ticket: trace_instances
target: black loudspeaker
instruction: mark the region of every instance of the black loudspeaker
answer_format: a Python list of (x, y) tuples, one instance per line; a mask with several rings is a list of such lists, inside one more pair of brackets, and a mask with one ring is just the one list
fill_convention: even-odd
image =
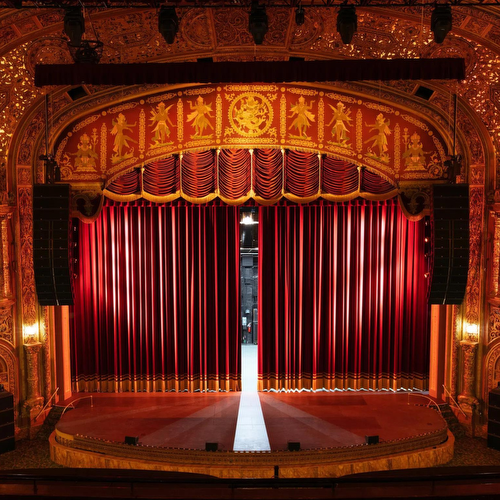
[(288, 451), (300, 451), (300, 442), (288, 441), (287, 446)]
[(0, 454), (6, 452), (11, 451), (15, 449), (15, 438), (14, 415), (14, 404), (13, 395), (8, 392), (0, 392)]
[(33, 250), (35, 281), (37, 294), (40, 305), (73, 305), (72, 260), (72, 254), (70, 232), (70, 184), (42, 184), (34, 186), (33, 195)]
[(379, 436), (377, 435), (372, 435), (370, 436), (365, 436), (365, 440), (366, 444), (371, 445), (380, 443), (379, 442)]
[(125, 444), (130, 445), (138, 445), (139, 441), (139, 437), (137, 436), (125, 436)]
[(465, 184), (456, 185), (437, 185), (433, 187), (433, 260), (432, 281), (429, 296), (429, 304), (462, 304), (466, 290), (469, 260), (469, 186)]
[(206, 442), (205, 446), (205, 450), (213, 452), (218, 451), (218, 443), (216, 442)]
[(500, 450), (500, 386), (490, 391), (488, 401), (488, 425), (487, 444), (489, 448)]

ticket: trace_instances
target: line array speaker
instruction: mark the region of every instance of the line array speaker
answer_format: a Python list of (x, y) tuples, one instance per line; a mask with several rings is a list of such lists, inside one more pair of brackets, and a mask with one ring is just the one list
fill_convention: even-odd
[(33, 197), (33, 218), (34, 222), (33, 247), (35, 281), (37, 294), (40, 305), (73, 305), (72, 263), (70, 229), (70, 184), (40, 184), (34, 186)]
[(469, 262), (469, 186), (465, 184), (449, 185), (434, 185), (433, 190), (433, 260), (432, 281), (429, 296), (429, 304), (461, 304), (465, 296)]

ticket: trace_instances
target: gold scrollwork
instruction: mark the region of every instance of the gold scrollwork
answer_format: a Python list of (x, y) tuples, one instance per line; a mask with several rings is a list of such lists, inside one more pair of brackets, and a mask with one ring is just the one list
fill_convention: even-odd
[(273, 118), (273, 109), (269, 100), (263, 95), (256, 92), (247, 92), (240, 95), (233, 100), (229, 107), (229, 120), (233, 130), (240, 135), (249, 138), (259, 137), (268, 131), (271, 126)]

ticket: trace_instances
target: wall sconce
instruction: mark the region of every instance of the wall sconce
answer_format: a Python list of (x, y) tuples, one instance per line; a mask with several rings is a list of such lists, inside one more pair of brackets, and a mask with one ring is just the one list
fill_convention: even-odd
[(23, 340), (24, 344), (32, 344), (38, 342), (38, 335), (39, 331), (38, 324), (33, 324), (31, 325), (23, 325)]
[(477, 342), (479, 337), (479, 325), (466, 322), (464, 325), (464, 329), (466, 333), (469, 338), (469, 340)]

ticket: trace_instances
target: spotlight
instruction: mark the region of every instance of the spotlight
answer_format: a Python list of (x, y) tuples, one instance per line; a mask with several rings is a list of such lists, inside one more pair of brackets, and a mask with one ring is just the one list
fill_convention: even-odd
[(357, 30), (357, 18), (356, 11), (354, 6), (341, 6), (338, 13), (337, 18), (337, 30), (341, 37), (343, 44), (350, 44), (354, 35)]
[(252, 0), (251, 11), (249, 17), (249, 30), (253, 38), (256, 45), (261, 45), (268, 30), (268, 21), (265, 6), (260, 6), (257, 0)]
[(449, 32), (452, 28), (452, 16), (451, 7), (448, 5), (436, 5), (432, 13), (431, 20), (431, 29), (434, 35), (434, 41), (437, 43), (442, 43)]
[(159, 12), (158, 17), (158, 29), (160, 33), (164, 38), (167, 44), (173, 44), (177, 33), (178, 32), (179, 20), (176, 13), (175, 7), (169, 6), (162, 6)]
[(296, 9), (295, 14), (295, 21), (297, 26), (301, 26), (304, 24), (305, 20), (305, 13), (303, 8), (300, 4)]
[(68, 7), (66, 11), (64, 18), (64, 33), (69, 37), (71, 45), (80, 45), (83, 34), (85, 31), (85, 26), (83, 14), (81, 7)]

